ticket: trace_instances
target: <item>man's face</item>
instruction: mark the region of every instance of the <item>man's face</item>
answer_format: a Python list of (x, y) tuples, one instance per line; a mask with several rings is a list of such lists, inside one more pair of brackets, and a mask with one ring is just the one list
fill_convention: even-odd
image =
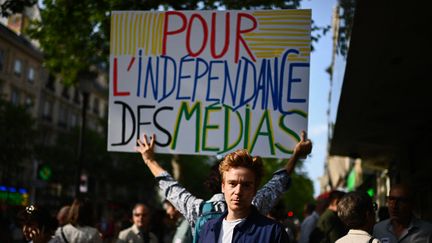
[(149, 211), (147, 207), (140, 205), (138, 206), (137, 206), (133, 212), (133, 223), (139, 228), (147, 228), (149, 221)]
[(228, 171), (224, 172), (222, 184), (222, 191), (224, 194), (229, 210), (236, 213), (248, 212), (250, 206), (253, 198), (256, 194), (255, 175), (252, 170), (242, 167), (238, 167), (234, 168), (230, 168)]
[(390, 218), (399, 221), (405, 221), (410, 220), (412, 212), (412, 201), (409, 197), (409, 194), (405, 188), (401, 187), (396, 187), (391, 189), (389, 195), (387, 199), (388, 207)]

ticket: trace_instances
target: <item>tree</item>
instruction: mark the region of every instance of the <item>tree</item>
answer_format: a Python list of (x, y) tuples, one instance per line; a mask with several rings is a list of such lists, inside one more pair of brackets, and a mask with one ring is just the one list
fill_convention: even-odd
[(37, 0), (6, 0), (0, 5), (1, 15), (5, 17), (7, 17), (16, 13), (21, 13), (23, 12), (25, 7), (29, 7), (34, 5), (35, 3), (36, 5)]
[(339, 0), (338, 11), (339, 18), (341, 19), (340, 28), (339, 26), (338, 32), (337, 49), (338, 51), (341, 55), (346, 57), (348, 50), (348, 46), (349, 40), (351, 36), (352, 29), (354, 18), (356, 0)]
[[(83, 0), (79, 1), (61, 0), (44, 0), (41, 10), (41, 21), (35, 21), (29, 31), (30, 36), (39, 41), (45, 55), (45, 64), (51, 72), (59, 75), (66, 84), (76, 83), (80, 72), (87, 72), (89, 67), (98, 66), (108, 67), (110, 19), (111, 10), (143, 10), (170, 9), (183, 10), (224, 8), (229, 9), (297, 9), (300, 5), (300, 0), (250, 0), (244, 1), (230, 0), (214, 1), (216, 0), (199, 1), (195, 0), (157, 1), (135, 0)], [(325, 34), (329, 27), (320, 27), (313, 24), (312, 28), (316, 34), (311, 38), (315, 41), (320, 38), (321, 34)]]
[(0, 179), (7, 181), (11, 177), (18, 174), (21, 170), (24, 162), (33, 156), (33, 151), (32, 146), (36, 134), (34, 124), (35, 124), (33, 119), (24, 106), (17, 106), (0, 98), (0, 146), (2, 151), (0, 154)]
[[(308, 178), (307, 174), (303, 170), (303, 161), (298, 161), (295, 171), (291, 177), (291, 186), (288, 191), (284, 193), (281, 199), (286, 206), (286, 210), (293, 211), (296, 216), (301, 218), (303, 210), (305, 204), (314, 200), (313, 197), (314, 190), (312, 181)], [(265, 172), (262, 184), (266, 183), (271, 177), (273, 172), (281, 168), (286, 164), (286, 160), (264, 159), (264, 164)]]

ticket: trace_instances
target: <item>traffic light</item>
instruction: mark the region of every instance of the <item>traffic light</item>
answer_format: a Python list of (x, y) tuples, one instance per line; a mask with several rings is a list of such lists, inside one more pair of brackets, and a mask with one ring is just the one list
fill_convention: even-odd
[(288, 211), (287, 216), (290, 218), (294, 216), (294, 215), (293, 211)]
[(37, 178), (44, 181), (49, 181), (52, 176), (52, 171), (51, 167), (47, 164), (43, 164), (45, 163), (38, 165), (37, 176)]

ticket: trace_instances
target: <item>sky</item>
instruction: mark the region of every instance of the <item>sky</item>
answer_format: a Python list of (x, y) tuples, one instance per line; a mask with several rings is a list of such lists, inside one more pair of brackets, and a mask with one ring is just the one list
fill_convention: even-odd
[[(332, 33), (328, 32), (325, 36), (320, 39), (318, 43), (313, 43), (315, 50), (311, 53), (310, 68), (309, 110), (308, 137), (313, 141), (313, 149), (310, 157), (306, 160), (304, 169), (314, 184), (314, 196), (320, 195), (319, 177), (323, 176), (324, 167), (324, 163), (327, 153), (327, 120), (328, 98), (330, 87), (330, 77), (325, 71), (331, 62), (332, 46)], [(317, 26), (331, 25), (332, 16), (332, 12), (337, 0), (303, 0), (301, 3), (301, 9), (312, 9), (312, 18)]]

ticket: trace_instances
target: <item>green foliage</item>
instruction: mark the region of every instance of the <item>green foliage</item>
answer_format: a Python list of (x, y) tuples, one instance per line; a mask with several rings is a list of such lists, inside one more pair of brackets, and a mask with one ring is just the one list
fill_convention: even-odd
[(206, 156), (186, 155), (180, 155), (179, 158), (179, 164), (181, 168), (181, 175), (179, 179), (180, 183), (186, 187), (189, 190), (196, 196), (200, 198), (209, 199), (212, 195), (203, 184), (207, 177), (208, 177), (211, 165), (215, 163), (216, 159), (212, 160), (211, 157)]
[(32, 147), (36, 134), (34, 126), (34, 121), (24, 106), (16, 106), (0, 98), (0, 145), (1, 149), (0, 158), (0, 171), (8, 176), (11, 174), (7, 172), (19, 171), (24, 161), (29, 158), (32, 158), (33, 151)]
[[(300, 6), (300, 0), (248, 0), (244, 1), (230, 0), (214, 1), (216, 0), (200, 1), (195, 0), (157, 1), (135, 0), (82, 0), (78, 1), (62, 0), (43, 0), (43, 7), (41, 11), (41, 21), (33, 23), (27, 33), (33, 38), (39, 40), (45, 56), (45, 66), (52, 72), (59, 76), (67, 84), (72, 84), (78, 81), (79, 73), (89, 71), (90, 67), (99, 66), (108, 67), (110, 27), (110, 13), (114, 10), (155, 10), (160, 9), (191, 10), (198, 9), (202, 10), (223, 8), (228, 9), (295, 9)], [(312, 28), (316, 33), (312, 35), (313, 41), (317, 41), (322, 35), (326, 33), (329, 27), (320, 27), (312, 23)]]
[(349, 39), (351, 35), (354, 19), (356, 0), (339, 0), (338, 13), (340, 21), (340, 25), (338, 30), (338, 34), (337, 47), (338, 52), (343, 56), (347, 56), (348, 49)]
[(86, 0), (80, 1), (58, 0), (43, 0), (45, 8), (41, 11), (42, 22), (34, 22), (32, 26), (28, 31), (29, 35), (33, 38), (39, 40), (45, 56), (45, 66), (52, 72), (61, 77), (64, 83), (69, 84), (76, 83), (78, 74), (82, 72), (88, 72), (89, 68), (102, 62), (106, 62), (107, 58), (109, 38), (108, 29), (104, 30), (103, 28), (108, 28), (108, 24), (109, 16), (104, 1), (94, 1)]
[(295, 173), (292, 177), (292, 185), (290, 189), (285, 193), (282, 200), (286, 203), (287, 210), (291, 210), (295, 213), (293, 214), (300, 219), (304, 216), (302, 215), (305, 204), (314, 201), (313, 195), (314, 191), (313, 186), (313, 182), (303, 173)]
[[(287, 211), (293, 211), (295, 216), (301, 219), (304, 205), (309, 202), (313, 201), (313, 192), (314, 194), (313, 186), (313, 182), (308, 178), (306, 173), (302, 171), (303, 165), (303, 161), (298, 161), (295, 171), (291, 177), (291, 186), (288, 191), (284, 193), (281, 200), (282, 200), (284, 204)], [(261, 183), (264, 184), (269, 180), (274, 172), (284, 166), (287, 160), (264, 159), (264, 163), (265, 173), (264, 177)]]

